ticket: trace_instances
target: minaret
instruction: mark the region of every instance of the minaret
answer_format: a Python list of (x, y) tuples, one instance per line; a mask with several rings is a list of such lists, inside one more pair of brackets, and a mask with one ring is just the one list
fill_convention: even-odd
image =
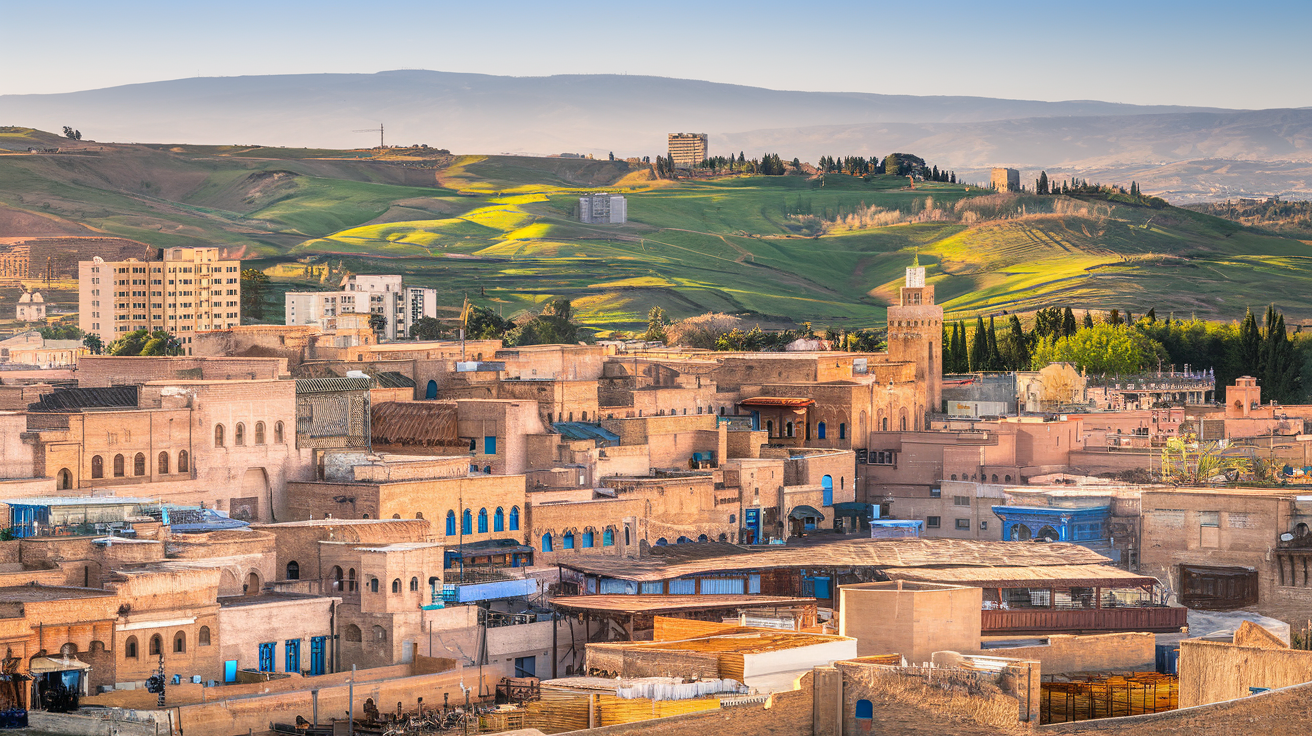
[(891, 360), (915, 363), (915, 377), (924, 387), (926, 406), (920, 408), (920, 422), (924, 421), (924, 411), (942, 411), (942, 382), (941, 337), (943, 332), (943, 309), (935, 304), (934, 285), (926, 285), (925, 268), (918, 263), (918, 253), (912, 266), (906, 269), (905, 284), (900, 290), (900, 303), (887, 309), (888, 339), (888, 352)]

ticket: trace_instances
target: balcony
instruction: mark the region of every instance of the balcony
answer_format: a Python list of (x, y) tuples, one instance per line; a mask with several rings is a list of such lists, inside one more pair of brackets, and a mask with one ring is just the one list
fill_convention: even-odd
[(1087, 634), (1121, 632), (1142, 632), (1165, 633), (1178, 632), (1187, 622), (1187, 608), (1176, 606), (1137, 606), (1133, 607), (1090, 609), (1048, 609), (1042, 608), (1011, 610), (982, 610), (982, 635), (1043, 634)]

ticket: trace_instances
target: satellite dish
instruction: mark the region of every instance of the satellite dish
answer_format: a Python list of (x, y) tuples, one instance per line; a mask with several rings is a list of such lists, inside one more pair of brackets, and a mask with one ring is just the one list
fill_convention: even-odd
[(1287, 532), (1279, 536), (1280, 541), (1284, 542), (1288, 542), (1293, 540), (1295, 536), (1291, 533)]

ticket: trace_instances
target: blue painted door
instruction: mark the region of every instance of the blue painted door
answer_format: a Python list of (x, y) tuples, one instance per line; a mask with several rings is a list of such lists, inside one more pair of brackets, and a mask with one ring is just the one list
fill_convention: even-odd
[(275, 672), (275, 656), (276, 642), (259, 643), (259, 672)]
[(224, 683), (232, 683), (236, 681), (238, 660), (229, 660), (224, 662)]
[(285, 672), (292, 673), (300, 673), (300, 649), (301, 643), (299, 639), (294, 640), (285, 640)]
[(830, 577), (816, 577), (814, 580), (814, 597), (818, 599), (827, 599), (831, 597), (830, 590)]
[(435, 380), (429, 380), (426, 387), (425, 398), (431, 400), (437, 398), (437, 392), (438, 388)]
[(748, 544), (755, 544), (759, 543), (760, 509), (744, 509), (744, 526), (748, 531)]
[(833, 506), (833, 483), (831, 475), (826, 475), (822, 477), (822, 497), (823, 495), (822, 505), (828, 507)]
[(325, 674), (326, 670), (325, 664), (326, 644), (326, 637), (321, 636), (311, 638), (310, 669), (310, 675), (320, 675)]

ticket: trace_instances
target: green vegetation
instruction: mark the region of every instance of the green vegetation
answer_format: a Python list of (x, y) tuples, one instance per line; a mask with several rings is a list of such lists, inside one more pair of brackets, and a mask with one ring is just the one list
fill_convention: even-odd
[[(846, 341), (877, 344), (886, 306), (894, 301), (905, 267), (918, 252), (945, 310), (973, 323), (979, 315), (1027, 314), (1054, 302), (1100, 312), (1113, 306), (1236, 320), (1247, 305), (1265, 304), (1278, 283), (1289, 315), (1312, 318), (1312, 246), (1210, 216), (1150, 202), (1133, 185), (1125, 191), (1076, 182), (1049, 183), (1050, 194), (1004, 194), (951, 182), (953, 176), (909, 154), (824, 159), (829, 173), (808, 177), (786, 152), (760, 157), (753, 168), (787, 176), (750, 175), (744, 154), (717, 163), (722, 178), (664, 180), (642, 162), (505, 156), (454, 156), (430, 149), (335, 151), (238, 146), (98, 145), (73, 155), (26, 155), (29, 144), (56, 145), (65, 138), (29, 129), (5, 128), (0, 137), (0, 235), (100, 233), (162, 246), (212, 244), (239, 255), (268, 278), (246, 315), (277, 321), (283, 291), (332, 288), (345, 273), (400, 273), (411, 283), (439, 288), (444, 329), (454, 327), (466, 295), (488, 314), (522, 325), (562, 298), (587, 334), (646, 330), (654, 306), (673, 321), (712, 312), (741, 318), (744, 345), (756, 325), (766, 333), (810, 322)], [(617, 191), (629, 198), (626, 225), (585, 225), (577, 222), (577, 197), (592, 191)], [(997, 353), (1005, 363), (1022, 359), (1001, 320)], [(891, 158), (897, 173), (910, 166), (931, 181), (885, 174)]]
[(1312, 239), (1312, 201), (1280, 201), (1277, 197), (1264, 200), (1243, 199), (1236, 201), (1227, 200), (1223, 203), (1209, 203), (1186, 205), (1187, 209), (1215, 216), (1274, 233), (1301, 239)]
[(126, 334), (110, 343), (107, 348), (108, 354), (116, 356), (174, 356), (184, 354), (180, 340), (172, 334), (163, 330), (149, 331), (143, 328)]

